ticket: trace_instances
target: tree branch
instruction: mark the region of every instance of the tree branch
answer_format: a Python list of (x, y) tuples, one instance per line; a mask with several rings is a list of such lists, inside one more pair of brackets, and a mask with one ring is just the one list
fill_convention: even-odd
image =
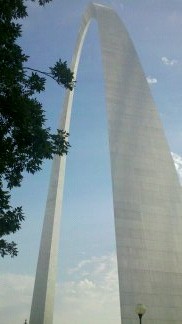
[(24, 70), (30, 70), (35, 72), (40, 73), (53, 79), (53, 80), (57, 82), (57, 81), (50, 73), (38, 70), (39, 69), (35, 69), (28, 67), (23, 67)]

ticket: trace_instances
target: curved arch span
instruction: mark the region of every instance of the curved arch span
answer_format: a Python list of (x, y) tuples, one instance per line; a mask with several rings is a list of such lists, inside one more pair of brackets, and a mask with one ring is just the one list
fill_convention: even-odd
[[(122, 324), (137, 323), (137, 319), (134, 312), (135, 306), (138, 302), (146, 303), (149, 310), (145, 316), (146, 323), (178, 323), (182, 321), (182, 314), (180, 309), (182, 302), (182, 295), (178, 291), (178, 287), (182, 282), (182, 259), (179, 248), (182, 229), (181, 211), (182, 207), (181, 192), (170, 154), (149, 88), (130, 37), (118, 16), (112, 9), (98, 4), (90, 4), (83, 17), (78, 37), (71, 67), (76, 77), (82, 47), (91, 19), (96, 19), (99, 31), (105, 82), (110, 153), (117, 252), (121, 314)], [(59, 157), (55, 156), (53, 163), (40, 248), (30, 319), (30, 324), (52, 324), (56, 272), (60, 211), (62, 200), (66, 157)], [(60, 128), (69, 131), (70, 119), (73, 96), (73, 92), (67, 92), (64, 107)], [(180, 231), (181, 235), (175, 236), (176, 231)]]

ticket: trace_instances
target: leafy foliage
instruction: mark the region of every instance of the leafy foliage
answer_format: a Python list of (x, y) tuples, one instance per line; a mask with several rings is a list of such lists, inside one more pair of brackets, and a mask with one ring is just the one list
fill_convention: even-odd
[[(69, 144), (67, 140), (68, 134), (61, 130), (57, 130), (57, 134), (52, 134), (50, 128), (44, 127), (45, 119), (45, 114), (41, 104), (36, 98), (36, 94), (45, 90), (46, 77), (50, 77), (67, 89), (72, 90), (74, 86), (73, 74), (67, 66), (67, 63), (60, 60), (52, 67), (50, 67), (50, 72), (44, 72), (25, 66), (25, 64), (28, 60), (28, 56), (24, 53), (22, 49), (16, 42), (18, 37), (21, 37), (21, 25), (16, 22), (19, 18), (23, 18), (27, 17), (27, 13), (25, 4), (25, 0), (0, 0), (0, 55), (1, 59), (0, 66), (0, 73), (1, 77), (0, 84), (0, 134), (1, 138), (0, 149), (1, 154), (0, 161), (0, 255), (3, 257), (8, 254), (13, 257), (18, 254), (16, 243), (12, 242), (8, 243), (2, 236), (14, 233), (21, 228), (21, 223), (24, 219), (24, 215), (21, 207), (14, 208), (10, 205), (11, 189), (20, 185), (23, 178), (23, 172), (26, 171), (33, 174), (41, 169), (41, 166), (44, 159), (52, 159), (54, 154), (62, 155), (68, 153)], [(43, 6), (52, 0), (38, 0), (39, 4)]]

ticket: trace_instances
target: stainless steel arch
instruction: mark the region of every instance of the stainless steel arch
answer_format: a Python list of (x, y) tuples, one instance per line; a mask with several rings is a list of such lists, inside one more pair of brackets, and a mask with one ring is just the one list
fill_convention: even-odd
[[(131, 40), (125, 28), (116, 13), (111, 9), (99, 4), (91, 4), (88, 8), (83, 17), (71, 68), (76, 76), (82, 47), (89, 24), (93, 17), (97, 20), (99, 31), (105, 82), (112, 180), (118, 266), (121, 312), (121, 319), (123, 324), (136, 323), (138, 321), (134, 312), (135, 306), (138, 302), (146, 303), (148, 309), (145, 318), (145, 323), (166, 324), (178, 324), (182, 322), (182, 255), (181, 251), (182, 241), (182, 219), (181, 215), (182, 205), (181, 190), (162, 128), (150, 91)], [(60, 158), (56, 156), (53, 164), (42, 235), (30, 319), (30, 324), (52, 324), (59, 229), (59, 222), (62, 199), (66, 157)], [(67, 92), (60, 128), (69, 131), (73, 92)]]

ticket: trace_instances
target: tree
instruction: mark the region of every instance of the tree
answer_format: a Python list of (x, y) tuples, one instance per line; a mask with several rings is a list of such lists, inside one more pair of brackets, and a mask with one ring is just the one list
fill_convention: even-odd
[[(57, 61), (53, 67), (49, 68), (49, 72), (43, 72), (27, 66), (28, 61), (28, 57), (17, 43), (17, 39), (21, 36), (22, 31), (18, 19), (27, 17), (27, 12), (25, 4), (25, 0), (0, 0), (0, 55), (1, 59), (0, 66), (0, 73), (1, 77), (0, 86), (0, 133), (1, 139), (0, 150), (1, 154), (0, 161), (0, 255), (3, 257), (8, 254), (12, 257), (17, 255), (18, 251), (16, 242), (7, 242), (2, 236), (14, 233), (21, 228), (21, 223), (24, 219), (24, 215), (21, 207), (13, 208), (10, 203), (11, 195), (11, 189), (20, 185), (23, 178), (23, 172), (26, 171), (32, 174), (40, 170), (44, 159), (52, 159), (55, 154), (62, 155), (68, 153), (69, 144), (67, 140), (68, 134), (61, 130), (57, 130), (57, 134), (52, 134), (50, 128), (45, 128), (45, 113), (41, 104), (36, 98), (35, 95), (45, 90), (46, 77), (51, 77), (59, 84), (72, 91), (75, 82), (73, 78), (73, 74), (67, 66), (67, 62)], [(53, 0), (39, 0), (39, 5), (44, 5)]]

